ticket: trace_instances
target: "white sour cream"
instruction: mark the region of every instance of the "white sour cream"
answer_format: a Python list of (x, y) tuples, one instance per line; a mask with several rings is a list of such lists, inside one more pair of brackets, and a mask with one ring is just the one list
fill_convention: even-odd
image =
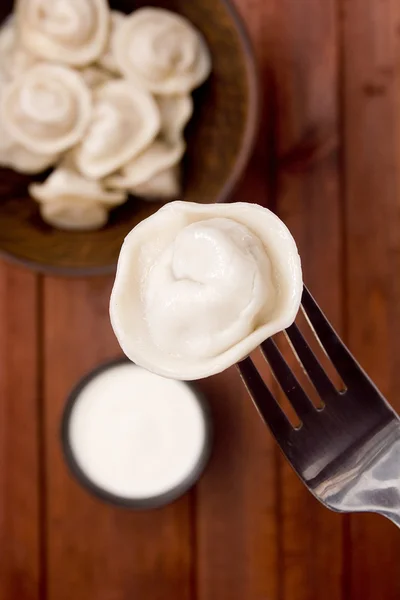
[(207, 426), (203, 410), (193, 390), (185, 383), (163, 378), (128, 362), (110, 366), (95, 376), (83, 387), (73, 405), (68, 422), (68, 440), (74, 459), (87, 478), (99, 488), (122, 499), (139, 500), (157, 497), (173, 490), (190, 476), (202, 460), (207, 440)]

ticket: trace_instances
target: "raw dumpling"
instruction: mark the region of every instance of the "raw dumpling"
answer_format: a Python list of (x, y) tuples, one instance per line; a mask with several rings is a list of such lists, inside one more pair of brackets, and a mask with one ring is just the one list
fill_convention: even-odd
[(34, 183), (29, 186), (29, 193), (40, 205), (41, 216), (46, 222), (59, 229), (76, 230), (92, 230), (101, 228), (106, 224), (108, 217), (108, 210), (125, 202), (127, 197), (125, 193), (106, 191), (99, 182), (88, 181), (72, 168), (71, 161), (67, 160), (47, 178), (44, 183)]
[(125, 18), (125, 14), (118, 11), (113, 10), (111, 13), (111, 23), (109, 36), (107, 45), (104, 53), (100, 57), (98, 62), (101, 67), (105, 69), (114, 74), (119, 74), (119, 69), (116, 63), (114, 53), (114, 48), (120, 26)]
[(159, 200), (178, 199), (181, 192), (180, 181), (180, 169), (176, 166), (175, 166), (158, 173), (148, 180), (141, 184), (130, 189), (132, 194), (148, 200)]
[(73, 231), (87, 231), (100, 229), (107, 223), (108, 217), (108, 210), (102, 205), (94, 202), (80, 203), (73, 203), (63, 200), (57, 200), (53, 202), (40, 205), (39, 209), (42, 219), (50, 225), (58, 229)]
[(11, 79), (12, 75), (10, 67), (13, 57), (15, 45), (15, 26), (12, 18), (8, 18), (2, 25), (0, 29), (0, 67), (2, 80), (6, 81)]
[(193, 113), (193, 102), (192, 97), (187, 94), (175, 94), (177, 95), (165, 96), (157, 96), (156, 100), (161, 116), (161, 135), (171, 142), (182, 137), (184, 129), (185, 128)]
[(270, 211), (257, 205), (244, 203), (204, 205), (184, 202), (172, 202), (131, 230), (122, 247), (110, 305), (111, 322), (119, 342), (126, 355), (138, 365), (166, 377), (190, 380), (203, 378), (220, 372), (244, 358), (264, 340), (289, 326), (294, 320), (300, 305), (302, 290), (301, 265), (295, 242), (285, 225)]
[(66, 160), (42, 183), (32, 183), (29, 187), (29, 194), (36, 200), (41, 203), (53, 202), (57, 200), (63, 200), (76, 203), (85, 204), (89, 202), (95, 202), (104, 205), (110, 209), (125, 202), (127, 198), (127, 194), (120, 191), (112, 191), (104, 189), (100, 182), (86, 179), (78, 172), (74, 168), (71, 160)]
[(0, 28), (0, 78), (4, 81), (9, 81), (25, 71), (36, 63), (37, 59), (18, 44), (15, 18), (11, 15)]
[(114, 79), (95, 91), (95, 103), (90, 126), (83, 140), (76, 150), (75, 157), (78, 168), (86, 176), (90, 178), (100, 178), (106, 176), (124, 165), (151, 143), (159, 131), (160, 125), (160, 115), (156, 103), (148, 92), (137, 88), (129, 82)]
[(42, 59), (67, 64), (73, 66), (84, 66), (96, 60), (102, 53), (106, 45), (109, 33), (110, 19), (108, 4), (106, 0), (19, 0), (17, 7), (17, 13), (18, 25), (22, 44), (30, 51)]
[(92, 109), (91, 94), (81, 76), (72, 70), (66, 67), (47, 64), (38, 64), (5, 87), (1, 104), (0, 115), (9, 134), (17, 141), (31, 151), (49, 154), (62, 152), (77, 143), (83, 136), (88, 126)]
[(185, 151), (185, 141), (181, 139), (172, 144), (162, 140), (157, 140), (123, 167), (119, 174), (112, 175), (106, 179), (106, 183), (107, 187), (118, 189), (125, 189), (133, 192), (135, 187), (145, 183), (160, 172), (170, 168), (179, 163)]
[(11, 168), (23, 174), (36, 174), (44, 171), (54, 164), (57, 160), (59, 156), (51, 154), (49, 155), (35, 153), (26, 149), (17, 142), (7, 133), (0, 118), (0, 167)]
[[(7, 168), (11, 168), (19, 172), (26, 174), (37, 174), (47, 169), (58, 160), (58, 154), (41, 154), (28, 150), (15, 140), (9, 133), (5, 126), (5, 121), (4, 116), (0, 111), (0, 167)], [(7, 84), (5, 80), (0, 80), (0, 103), (5, 88)]]
[(209, 76), (211, 68), (211, 60), (209, 50), (201, 33), (185, 18), (177, 14), (164, 9), (147, 7), (139, 9), (134, 12), (123, 21), (118, 30), (118, 35), (115, 40), (114, 49), (115, 59), (120, 71), (134, 82), (156, 94), (168, 94), (187, 93), (200, 85)]
[[(122, 167), (120, 172), (110, 176), (106, 183), (108, 187), (119, 189), (126, 189), (138, 196), (136, 186), (141, 186), (161, 172), (168, 170), (179, 163), (185, 152), (186, 146), (183, 136), (183, 131), (193, 112), (193, 103), (191, 97), (187, 95), (176, 95), (172, 96), (160, 96), (156, 99), (161, 119), (160, 133), (156, 140), (128, 163)], [(171, 197), (167, 191), (159, 197)], [(172, 197), (177, 196), (173, 193)]]

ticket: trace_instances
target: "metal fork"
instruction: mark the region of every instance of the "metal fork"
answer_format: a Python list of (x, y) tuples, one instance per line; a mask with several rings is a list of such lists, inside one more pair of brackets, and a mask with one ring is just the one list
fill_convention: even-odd
[(304, 288), (302, 300), (302, 308), (313, 331), (345, 384), (344, 391), (338, 391), (295, 324), (286, 330), (286, 334), (297, 357), (323, 402), (322, 408), (316, 408), (301, 386), (273, 340), (269, 339), (261, 344), (261, 349), (276, 379), (295, 410), (301, 422), (298, 428), (293, 427), (251, 360), (247, 358), (238, 365), (242, 378), (264, 422), (268, 425), (289, 462), (312, 494), (329, 509), (339, 512), (376, 512), (390, 519), (400, 527), (400, 421), (398, 417), (337, 335), (308, 290)]

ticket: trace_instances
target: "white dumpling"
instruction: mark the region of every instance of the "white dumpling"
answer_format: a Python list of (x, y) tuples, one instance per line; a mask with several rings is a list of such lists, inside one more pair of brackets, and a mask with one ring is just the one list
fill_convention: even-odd
[(41, 63), (33, 67), (6, 86), (3, 92), (0, 110), (0, 114), (6, 128), (11, 136), (29, 150), (48, 154), (62, 152), (77, 143), (83, 136), (88, 126), (92, 109), (91, 93), (79, 74), (66, 67)]
[(153, 200), (155, 201), (172, 199), (177, 200), (181, 194), (180, 177), (180, 169), (175, 166), (158, 173), (143, 183), (128, 190), (133, 194), (147, 200)]
[(36, 63), (37, 59), (18, 43), (16, 23), (14, 16), (10, 16), (3, 24), (0, 28), (0, 78), (4, 81), (9, 81), (25, 71)]
[(201, 33), (185, 18), (166, 9), (146, 7), (137, 10), (123, 20), (118, 30), (118, 35), (115, 40), (114, 51), (115, 58), (120, 71), (134, 82), (157, 94), (165, 94), (188, 93), (206, 80), (211, 70), (211, 57), (206, 43)]
[(36, 153), (26, 149), (9, 135), (5, 129), (0, 118), (0, 167), (9, 168), (24, 174), (35, 174), (43, 172), (55, 163), (58, 159), (58, 155), (51, 154), (49, 155)]
[(179, 163), (185, 151), (185, 143), (183, 139), (176, 140), (173, 144), (161, 139), (154, 142), (124, 166), (120, 172), (107, 178), (106, 183), (107, 187), (118, 189), (125, 189), (131, 191), (137, 186), (143, 184), (160, 172), (170, 168)]
[[(189, 95), (160, 96), (156, 98), (161, 120), (159, 135), (154, 142), (129, 162), (117, 173), (110, 176), (106, 182), (108, 187), (128, 190), (137, 195), (135, 188), (154, 178), (159, 173), (170, 169), (179, 163), (183, 156), (186, 148), (186, 144), (183, 137), (183, 131), (193, 112), (193, 103), (190, 96)], [(172, 197), (166, 192), (166, 197)]]
[(192, 97), (187, 94), (176, 94), (169, 96), (156, 96), (156, 101), (160, 112), (161, 120), (161, 135), (168, 140), (173, 141), (182, 137), (184, 129), (185, 128), (193, 113), (193, 102)]
[(109, 33), (110, 19), (108, 4), (106, 0), (19, 0), (16, 13), (22, 44), (30, 51), (42, 59), (74, 66), (85, 66), (96, 60), (102, 53), (106, 45)]
[(110, 303), (110, 313), (113, 329), (125, 354), (138, 365), (166, 377), (189, 380), (203, 378), (220, 372), (244, 358), (264, 340), (292, 324), (298, 311), (302, 293), (301, 265), (295, 242), (285, 225), (270, 211), (257, 205), (244, 203), (204, 205), (182, 202), (174, 202), (166, 205), (131, 231), (121, 249), (116, 277)]
[(95, 91), (95, 101), (90, 126), (84, 138), (75, 151), (75, 160), (80, 171), (89, 178), (99, 178), (104, 177), (117, 170), (138, 154), (153, 141), (160, 128), (160, 115), (156, 103), (149, 93), (134, 86), (129, 82), (121, 80), (115, 80), (107, 83)]
[(56, 169), (51, 174), (43, 183), (32, 183), (29, 187), (29, 193), (35, 200), (41, 203), (47, 203), (61, 200), (76, 204), (86, 204), (90, 202), (101, 204), (109, 208), (119, 205), (125, 202), (127, 198), (127, 194), (121, 191), (113, 191), (105, 189), (99, 181), (89, 180), (84, 177), (75, 169), (71, 160), (67, 159)]
[(109, 71), (114, 74), (119, 74), (119, 69), (116, 62), (114, 52), (114, 48), (119, 31), (120, 26), (126, 17), (125, 14), (115, 10), (111, 10), (111, 19), (110, 30), (107, 44), (103, 53), (100, 57), (98, 61), (99, 65), (103, 68)]
[[(24, 174), (36, 174), (44, 171), (55, 163), (59, 157), (57, 154), (41, 154), (27, 149), (19, 143), (10, 135), (5, 126), (5, 121), (4, 116), (0, 111), (0, 167), (13, 169)], [(0, 104), (3, 92), (7, 84), (0, 80)]]
[(44, 221), (57, 228), (68, 230), (94, 230), (103, 227), (108, 219), (108, 210), (125, 202), (128, 196), (121, 192), (105, 190), (99, 182), (87, 180), (73, 168), (71, 160), (67, 159), (42, 183), (32, 183), (29, 187), (29, 193), (40, 205), (40, 212)]
[(86, 204), (78, 203), (73, 203), (63, 200), (57, 200), (51, 203), (41, 204), (39, 209), (42, 219), (50, 225), (58, 229), (73, 231), (88, 231), (100, 229), (107, 223), (108, 217), (108, 211), (103, 205), (93, 202), (87, 202)]
[(15, 45), (15, 25), (12, 18), (8, 18), (2, 25), (0, 29), (0, 68), (2, 76), (2, 80), (5, 81), (11, 79), (11, 71), (10, 66), (13, 57)]

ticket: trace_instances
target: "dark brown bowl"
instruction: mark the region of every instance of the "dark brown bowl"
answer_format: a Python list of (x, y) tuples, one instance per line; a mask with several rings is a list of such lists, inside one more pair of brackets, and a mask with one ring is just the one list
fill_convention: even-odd
[[(253, 145), (258, 114), (258, 89), (255, 63), (247, 35), (239, 18), (228, 0), (159, 0), (153, 4), (185, 15), (204, 35), (209, 45), (213, 61), (213, 70), (210, 79), (194, 94), (195, 112), (186, 132), (188, 148), (184, 163), (184, 183), (183, 200), (192, 202), (211, 203), (227, 201), (246, 165)], [(27, 195), (27, 185), (31, 179), (7, 169), (0, 169), (0, 254), (36, 270), (64, 275), (92, 275), (114, 272), (120, 248), (125, 236), (136, 224), (156, 211), (162, 204), (134, 199), (113, 211), (107, 226), (99, 231), (81, 233), (56, 230), (42, 221), (37, 206)], [(113, 0), (109, 3), (114, 8), (127, 12), (147, 3), (140, 0)], [(8, 15), (12, 8), (12, 0), (4, 0), (0, 6), (0, 22)]]

